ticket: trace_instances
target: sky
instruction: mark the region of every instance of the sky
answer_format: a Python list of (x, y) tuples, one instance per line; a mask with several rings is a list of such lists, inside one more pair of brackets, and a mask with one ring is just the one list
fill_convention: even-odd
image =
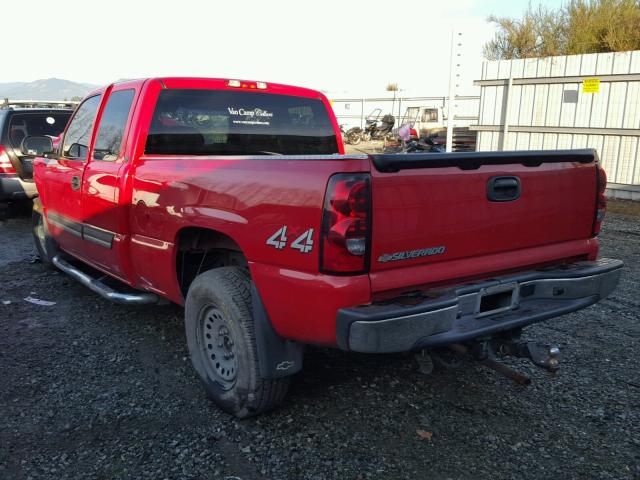
[[(419, 0), (409, 2), (362, 0), (185, 0), (175, 1), (111, 0), (105, 2), (94, 0), (23, 0), (6, 2), (0, 7), (0, 16), (12, 20), (2, 22), (4, 45), (11, 38), (11, 48), (6, 50), (4, 66), (0, 71), (0, 82), (27, 81), (53, 77), (100, 85), (120, 79), (160, 76), (199, 76), (271, 81), (319, 89), (337, 96), (384, 94), (387, 83), (396, 82), (404, 95), (446, 96), (448, 90), (451, 35), (455, 28), (460, 62), (457, 94), (474, 94), (473, 80), (480, 77), (483, 44), (494, 36), (494, 28), (486, 21), (487, 15), (518, 16), (527, 8), (529, 0)], [(562, 0), (531, 0), (535, 7), (538, 3), (557, 8)]]

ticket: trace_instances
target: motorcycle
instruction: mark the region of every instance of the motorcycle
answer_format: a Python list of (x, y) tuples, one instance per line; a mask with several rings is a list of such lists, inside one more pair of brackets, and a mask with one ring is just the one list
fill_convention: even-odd
[(398, 132), (398, 138), (399, 142), (386, 148), (384, 153), (444, 153), (446, 150), (443, 144), (437, 143), (435, 139), (439, 138), (437, 134), (430, 135), (416, 140), (417, 133), (415, 131), (409, 124), (402, 125)]
[[(390, 135), (395, 123), (395, 117), (390, 114), (384, 115), (380, 120), (380, 113), (379, 113), (374, 117), (372, 112), (365, 121), (365, 128), (355, 127), (349, 129), (346, 133), (345, 140), (347, 144), (356, 145), (363, 141), (380, 140), (384, 140)], [(378, 109), (373, 112), (380, 112), (382, 112)]]
[(401, 153), (444, 153), (446, 150), (444, 145), (437, 143), (433, 140), (439, 136), (436, 135), (432, 135), (425, 137), (418, 140), (411, 140), (405, 143), (404, 144)]

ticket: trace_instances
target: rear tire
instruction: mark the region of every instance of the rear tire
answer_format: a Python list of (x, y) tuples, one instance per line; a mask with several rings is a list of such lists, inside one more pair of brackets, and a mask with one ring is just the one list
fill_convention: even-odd
[(32, 234), (37, 252), (43, 264), (52, 268), (54, 267), (53, 263), (53, 259), (59, 252), (56, 242), (50, 235), (47, 224), (41, 212), (41, 207), (39, 211), (38, 211), (34, 200), (34, 208), (32, 212)]
[(249, 279), (245, 270), (239, 267), (221, 267), (201, 273), (190, 285), (186, 300), (185, 323), (187, 342), (192, 362), (209, 396), (221, 409), (241, 419), (262, 413), (280, 404), (286, 395), (291, 380), (287, 377), (276, 379), (264, 379), (260, 377), (259, 361), (257, 353)]

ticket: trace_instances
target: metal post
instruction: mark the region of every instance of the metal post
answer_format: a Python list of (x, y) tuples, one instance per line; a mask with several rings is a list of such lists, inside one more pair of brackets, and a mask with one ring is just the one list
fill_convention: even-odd
[(510, 99), (513, 82), (513, 77), (511, 73), (510, 74), (506, 88), (506, 91), (502, 94), (504, 95), (503, 126), (503, 134), (502, 141), (500, 146), (500, 150), (504, 151), (507, 144), (507, 139), (509, 131), (510, 104)]
[(360, 124), (360, 128), (363, 129), (364, 127), (364, 106), (365, 100), (363, 97), (361, 100), (361, 107)]
[(455, 92), (454, 78), (455, 64), (454, 62), (455, 58), (455, 48), (456, 34), (455, 30), (452, 30), (451, 39), (450, 64), (449, 91), (448, 95), (447, 118), (446, 152), (452, 152), (453, 145), (454, 113), (453, 103)]

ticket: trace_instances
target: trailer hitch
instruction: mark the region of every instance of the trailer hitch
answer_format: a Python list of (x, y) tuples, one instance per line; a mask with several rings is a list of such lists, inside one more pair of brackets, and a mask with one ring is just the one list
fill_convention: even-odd
[(531, 384), (531, 379), (525, 375), (496, 360), (495, 357), (513, 356), (517, 358), (527, 358), (535, 365), (554, 373), (559, 367), (559, 348), (533, 342), (526, 342), (510, 339), (500, 338), (488, 340), (478, 341), (468, 346), (460, 344), (449, 345), (450, 349), (460, 355), (470, 354), (479, 363), (522, 385), (527, 385)]
[(531, 379), (525, 375), (512, 369), (506, 365), (495, 360), (490, 353), (490, 346), (488, 342), (474, 343), (471, 348), (461, 344), (455, 344), (449, 345), (449, 348), (459, 355), (465, 355), (470, 353), (475, 360), (479, 363), (501, 374), (517, 383), (526, 386), (531, 383)]
[(493, 347), (498, 355), (503, 356), (513, 356), (517, 358), (528, 358), (532, 363), (553, 373), (559, 369), (560, 351), (558, 347), (535, 342), (513, 341), (505, 341), (499, 340), (494, 343)]

